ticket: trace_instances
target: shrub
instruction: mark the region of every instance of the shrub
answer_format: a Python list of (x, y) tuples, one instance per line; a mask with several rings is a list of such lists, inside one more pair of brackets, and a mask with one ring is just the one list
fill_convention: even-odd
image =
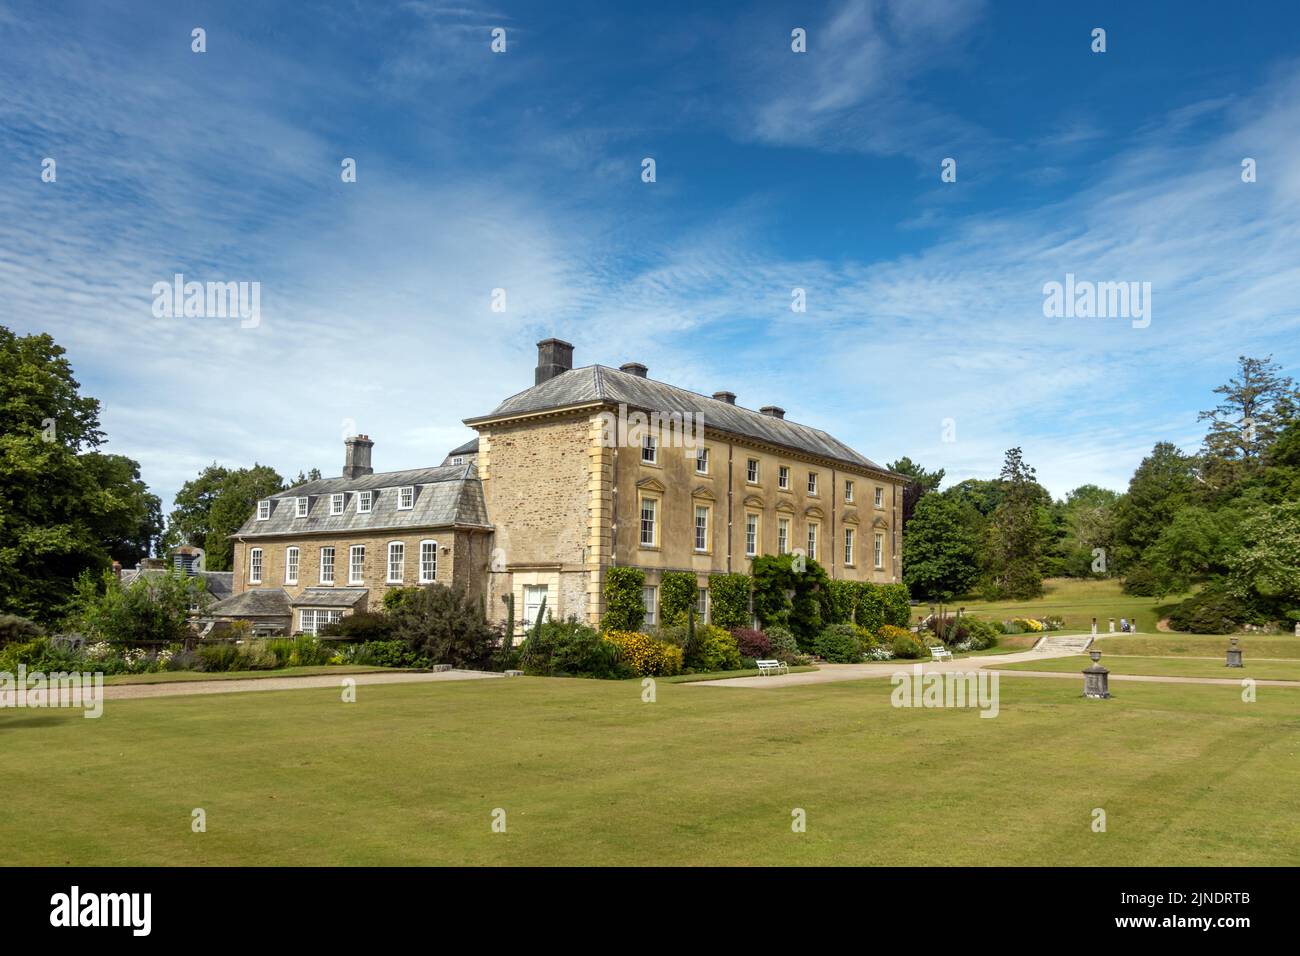
[(620, 663), (637, 676), (668, 676), (680, 673), (683, 665), (683, 653), (681, 647), (638, 632), (611, 631), (605, 633), (605, 639), (618, 647)]
[(741, 665), (741, 656), (736, 640), (731, 633), (716, 625), (701, 625), (696, 628), (695, 640), (685, 651), (685, 663), (690, 670), (702, 673), (717, 671), (739, 669)]
[(752, 583), (748, 574), (716, 574), (710, 577), (709, 588), (712, 611), (712, 624), (728, 630), (735, 628), (746, 627), (751, 625), (750, 600)]
[(370, 666), (428, 668), (433, 664), (429, 659), (414, 652), (401, 640), (393, 639), (384, 641), (370, 641), (365, 643), (345, 645), (340, 651), (344, 663)]
[(762, 631), (745, 628), (738, 628), (730, 631), (737, 642), (738, 648), (743, 658), (758, 659), (766, 659), (770, 657), (772, 650), (771, 643), (768, 638)]
[(604, 589), (606, 612), (602, 621), (602, 627), (607, 630), (626, 631), (639, 631), (645, 616), (643, 593), (645, 578), (643, 570), (625, 566), (607, 568)]
[(910, 603), (910, 594), (905, 584), (887, 584), (873, 586), (879, 595), (880, 606), (884, 624), (902, 628), (906, 628), (910, 621), (911, 608)]
[(451, 588), (441, 584), (429, 584), (405, 600), (393, 616), (393, 637), (402, 640), (413, 653), (436, 663), (451, 664), (455, 668), (483, 669), (490, 662), (500, 637), (499, 632), (485, 621), (477, 599), (469, 596), (462, 587)]
[(823, 629), (815, 639), (814, 648), (819, 655), (832, 663), (854, 663), (860, 660), (862, 651), (857, 634), (857, 628), (851, 624), (834, 624)]
[[(29, 671), (40, 670), (47, 673), (58, 671), (70, 671), (79, 669), (81, 662), (73, 652), (52, 646), (49, 637), (39, 637), (33, 640), (21, 643), (12, 643), (0, 649), (0, 671), (15, 673), (19, 665), (24, 665)], [(105, 673), (113, 673), (110, 669)]]
[[(318, 633), (322, 637), (337, 638), (362, 643), (393, 640), (394, 626), (393, 617), (388, 614), (367, 611), (349, 614), (336, 621), (323, 626)], [(391, 590), (384, 596), (385, 603), (396, 592)], [(406, 598), (395, 603), (400, 608), (405, 604)], [(401, 590), (418, 591), (415, 587)]]
[(963, 617), (961, 627), (966, 631), (965, 640), (969, 642), (972, 650), (981, 650), (997, 646), (1000, 632), (998, 626), (992, 622), (972, 617)]
[(198, 660), (199, 666), (195, 669), (207, 672), (223, 672), (238, 669), (241, 656), (238, 646), (231, 642), (222, 642), (198, 646)]
[(867, 628), (855, 625), (856, 636), (860, 647), (865, 652), (877, 646), (878, 642), (875, 634)]
[(13, 643), (26, 643), (44, 636), (44, 630), (37, 624), (25, 618), (16, 615), (4, 614), (0, 616), (0, 647)]
[[(312, 666), (327, 664), (334, 651), (316, 638), (309, 635), (298, 635), (291, 638), (277, 638), (264, 641), (265, 649), (274, 657), (274, 663), (270, 666), (279, 667)], [(239, 646), (246, 649), (245, 653), (252, 657), (251, 649), (264, 642), (251, 641)]]
[(666, 572), (660, 578), (660, 600), (661, 620), (667, 625), (686, 624), (689, 610), (698, 604), (698, 587), (696, 575), (690, 572)]
[(1233, 594), (1220, 584), (1212, 583), (1193, 596), (1181, 602), (1170, 615), (1170, 625), (1179, 631), (1206, 634), (1229, 633), (1248, 623), (1263, 623), (1262, 617), (1251, 603)]
[(787, 663), (794, 663), (798, 658), (800, 653), (797, 641), (793, 633), (789, 629), (777, 626), (767, 629), (765, 633), (770, 645), (770, 652), (773, 657)]
[(829, 583), (828, 590), (830, 612), (831, 616), (830, 623), (853, 623), (854, 616), (862, 582), (842, 580), (834, 580)]
[(925, 656), (925, 649), (910, 632), (905, 631), (895, 635), (890, 642), (890, 649), (894, 658), (911, 659), (917, 659)]
[(762, 627), (789, 626), (802, 646), (810, 646), (832, 615), (830, 592), (830, 580), (823, 567), (815, 560), (789, 554), (760, 556), (752, 561), (753, 599), (754, 613)]
[(76, 582), (70, 605), (69, 626), (91, 639), (126, 645), (133, 641), (155, 641), (167, 644), (178, 642), (192, 635), (189, 620), (191, 606), (205, 607), (209, 600), (203, 579), (171, 571), (151, 577), (140, 576), (124, 587), (111, 571), (106, 571), (98, 580), (87, 571)]
[(390, 589), (384, 594), (382, 602), (384, 611), (390, 614), (395, 614), (404, 608), (407, 603), (421, 590), (417, 587), (411, 586)]
[(520, 662), (527, 673), (542, 676), (581, 676), (613, 679), (626, 674), (619, 666), (619, 648), (604, 638), (593, 628), (572, 618), (566, 621), (544, 621), (540, 627), (533, 630), (520, 648)]

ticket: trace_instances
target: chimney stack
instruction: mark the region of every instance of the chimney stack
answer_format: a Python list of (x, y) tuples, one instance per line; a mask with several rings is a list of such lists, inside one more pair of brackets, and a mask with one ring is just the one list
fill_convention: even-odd
[(573, 345), (557, 338), (548, 338), (537, 343), (538, 353), (538, 360), (535, 372), (535, 385), (539, 385), (573, 368)]
[(345, 439), (345, 463), (342, 476), (348, 479), (352, 479), (367, 475), (373, 474), (373, 469), (371, 465), (371, 451), (374, 443), (365, 435), (359, 435)]
[(784, 419), (785, 411), (783, 408), (776, 406), (768, 405), (770, 406), (765, 406), (760, 409), (761, 414), (780, 419)]
[(648, 369), (644, 364), (633, 362), (620, 365), (620, 371), (643, 378), (647, 378)]
[(728, 391), (720, 391), (714, 393), (712, 397), (717, 400), (733, 405), (736, 403), (736, 397), (735, 393)]

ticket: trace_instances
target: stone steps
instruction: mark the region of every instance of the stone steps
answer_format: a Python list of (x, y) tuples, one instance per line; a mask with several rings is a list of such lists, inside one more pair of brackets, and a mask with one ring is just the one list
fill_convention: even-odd
[(1059, 652), (1082, 653), (1086, 652), (1093, 639), (1090, 634), (1076, 635), (1050, 635), (1045, 635), (1032, 649), (1038, 652)]

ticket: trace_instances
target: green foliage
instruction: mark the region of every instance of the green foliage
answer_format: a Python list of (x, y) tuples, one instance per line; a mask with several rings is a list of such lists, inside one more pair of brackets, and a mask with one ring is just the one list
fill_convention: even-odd
[(502, 595), (502, 600), (505, 604), (507, 609), (506, 625), (502, 643), (503, 652), (509, 654), (512, 648), (515, 631), (515, 605), (513, 592)]
[(928, 471), (905, 456), (892, 463), (888, 466), (891, 471), (908, 476), (911, 480), (904, 487), (902, 496), (901, 521), (901, 531), (906, 535), (917, 507), (922, 497), (929, 493), (937, 491), (945, 475), (944, 468), (933, 472)]
[(601, 623), (602, 629), (620, 631), (638, 631), (644, 622), (645, 614), (643, 595), (645, 576), (641, 569), (625, 566), (615, 566), (607, 569), (604, 587), (604, 595), (606, 611)]
[(1227, 582), (1232, 592), (1244, 600), (1268, 607), (1280, 617), (1283, 612), (1300, 608), (1300, 500), (1280, 504), (1258, 506), (1247, 513), (1238, 531), (1240, 546), (1227, 560), (1229, 570)]
[(698, 604), (698, 588), (696, 574), (689, 572), (670, 571), (662, 574), (660, 581), (660, 602), (661, 616), (664, 623), (671, 625), (686, 622), (689, 611)]
[(411, 599), (418, 595), (420, 588), (415, 586), (391, 588), (384, 593), (382, 601), (383, 610), (391, 615), (399, 613)]
[(75, 579), (85, 571), (99, 573), (116, 560), (131, 568), (149, 553), (161, 530), (161, 504), (140, 479), (138, 464), (130, 459), (97, 451), (106, 438), (99, 427), (99, 402), (82, 394), (63, 349), (47, 334), (19, 336), (0, 325), (0, 612), (18, 614), (48, 626), (62, 616)]
[(1217, 634), (1230, 633), (1247, 623), (1263, 623), (1262, 615), (1250, 601), (1234, 593), (1221, 581), (1207, 586), (1195, 595), (1180, 603), (1169, 616), (1170, 625), (1177, 631), (1205, 634)]
[(160, 574), (139, 576), (124, 588), (112, 572), (103, 572), (98, 581), (89, 573), (83, 574), (76, 583), (67, 623), (70, 630), (85, 635), (89, 640), (117, 643), (144, 642), (177, 643), (192, 635), (189, 619), (191, 605), (203, 609), (209, 601), (202, 578), (168, 570)]
[(766, 630), (765, 634), (771, 646), (771, 653), (773, 657), (788, 663), (793, 663), (800, 657), (800, 650), (794, 634), (787, 628), (775, 626)]
[(175, 505), (168, 518), (168, 529), (163, 541), (164, 549), (183, 544), (204, 548), (206, 569), (214, 571), (231, 571), (233, 558), (233, 542), (230, 538), (254, 512), (257, 502), (286, 489), (282, 478), (272, 467), (255, 464), (251, 468), (229, 469), (214, 463), (203, 470), (196, 479), (186, 482), (176, 495)]
[(1050, 497), (1036, 480), (1035, 470), (1024, 462), (1019, 447), (1007, 450), (999, 481), (1002, 497), (989, 520), (985, 571), (989, 593), (1008, 599), (1023, 600), (1037, 597), (1042, 594), (1043, 552), (1048, 535)]
[[(830, 580), (824, 568), (815, 560), (790, 554), (758, 556), (751, 564), (754, 611), (761, 627), (784, 626), (793, 631), (802, 646), (811, 646), (827, 621), (832, 619)], [(800, 561), (804, 569), (799, 570)]]
[(862, 656), (862, 649), (856, 626), (849, 624), (833, 624), (823, 629), (817, 636), (814, 642), (814, 648), (817, 654), (832, 663), (854, 663), (860, 661)]
[(1271, 354), (1263, 359), (1239, 356), (1237, 376), (1213, 391), (1224, 398), (1215, 408), (1200, 413), (1197, 420), (1211, 423), (1204, 441), (1206, 453), (1206, 471), (1211, 482), (1231, 483), (1260, 471), (1269, 450), (1284, 429), (1295, 420), (1300, 409), (1300, 392), (1291, 378), (1280, 374), (1282, 368), (1273, 362)]
[(365, 643), (344, 645), (339, 651), (344, 663), (350, 664), (402, 668), (428, 668), (433, 663), (425, 657), (413, 652), (402, 640), (389, 640), (369, 641)]
[(39, 625), (25, 618), (14, 615), (2, 614), (0, 618), (0, 647), (13, 643), (27, 643), (43, 636), (45, 632)]
[(262, 645), (271, 658), (271, 667), (317, 666), (327, 664), (334, 652), (330, 645), (311, 635), (299, 635), (289, 638), (275, 638), (262, 641), (250, 641), (243, 645), (246, 654), (255, 653), (249, 649)]
[(433, 662), (451, 664), (454, 668), (484, 669), (491, 660), (500, 635), (483, 619), (477, 600), (460, 587), (453, 588), (434, 583), (419, 589), (419, 593), (410, 597), (393, 616), (393, 636), (403, 641), (413, 653), (426, 657)]
[(324, 625), (319, 632), (320, 636), (358, 642), (387, 641), (393, 639), (394, 621), (392, 615), (376, 612), (356, 612), (343, 616), (340, 620)]
[(854, 615), (860, 592), (859, 582), (840, 580), (831, 580), (829, 584), (829, 619), (831, 623), (851, 623), (854, 619)]
[(738, 573), (731, 574), (718, 574), (710, 577), (709, 586), (713, 623), (719, 627), (729, 630), (738, 627), (749, 626), (751, 618), (750, 613), (750, 602), (752, 583), (749, 575)]
[(913, 634), (908, 631), (891, 626), (882, 629), (879, 636), (882, 644), (886, 644), (890, 647), (895, 658), (906, 659), (916, 659), (926, 656), (926, 650)]
[(700, 673), (739, 669), (741, 665), (741, 657), (736, 640), (731, 633), (716, 625), (702, 625), (697, 627), (695, 639), (686, 650), (685, 665), (688, 670)]
[(949, 601), (970, 591), (978, 579), (980, 559), (978, 534), (964, 518), (961, 505), (955, 498), (941, 495), (927, 495), (920, 500), (903, 539), (903, 579), (910, 591), (923, 600)]
[(600, 633), (588, 625), (571, 618), (566, 621), (545, 621), (531, 633), (520, 649), (520, 663), (527, 674), (542, 676), (568, 676), (612, 679), (628, 675), (628, 671), (619, 664), (619, 647), (602, 637)]

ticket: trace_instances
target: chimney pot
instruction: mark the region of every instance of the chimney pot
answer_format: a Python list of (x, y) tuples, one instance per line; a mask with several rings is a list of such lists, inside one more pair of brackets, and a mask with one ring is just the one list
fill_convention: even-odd
[(342, 474), (343, 478), (352, 479), (367, 475), (373, 474), (373, 469), (371, 465), (371, 450), (374, 443), (364, 434), (345, 439), (345, 463)]
[(736, 401), (736, 397), (735, 393), (728, 391), (719, 391), (714, 393), (712, 397), (717, 400), (724, 402), (728, 404), (734, 405)]
[(784, 419), (785, 411), (783, 408), (777, 406), (769, 405), (770, 406), (765, 406), (760, 409), (761, 414), (780, 419)]
[(636, 362), (631, 362), (620, 366), (620, 371), (643, 378), (647, 377), (648, 370), (646, 365)]
[(539, 385), (573, 368), (573, 345), (557, 338), (548, 338), (537, 343), (538, 353), (538, 360), (535, 372), (535, 385)]

